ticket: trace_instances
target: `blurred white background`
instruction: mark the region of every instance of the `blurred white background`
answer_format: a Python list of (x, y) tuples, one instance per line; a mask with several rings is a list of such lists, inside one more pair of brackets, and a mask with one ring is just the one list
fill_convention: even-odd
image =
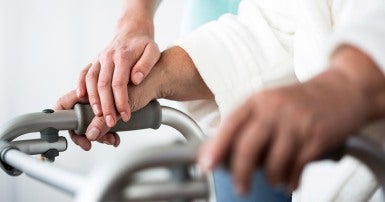
[[(90, 0), (33, 0), (0, 0), (0, 125), (16, 115), (39, 111), (46, 108), (51, 108), (59, 97), (75, 87), (75, 83), (79, 72), (97, 53), (103, 49), (112, 38), (116, 22), (121, 10), (122, 1)], [(148, 130), (125, 133), (121, 135), (123, 144), (118, 148), (100, 145), (94, 145), (92, 152), (85, 152), (69, 141), (69, 149), (58, 157), (55, 164), (66, 169), (82, 172), (86, 172), (118, 153), (128, 152), (150, 144), (156, 144), (160, 142), (168, 142), (178, 134), (173, 130), (163, 127), (158, 131)], [(9, 177), (0, 170), (0, 201), (10, 202), (39, 201), (71, 201), (71, 198), (64, 194), (23, 175), (19, 177)], [(156, 32), (156, 40), (162, 50), (178, 38), (185, 0), (164, 0), (159, 7), (155, 20)], [(168, 102), (164, 104), (173, 105), (175, 104)], [(69, 137), (63, 131), (62, 135)]]

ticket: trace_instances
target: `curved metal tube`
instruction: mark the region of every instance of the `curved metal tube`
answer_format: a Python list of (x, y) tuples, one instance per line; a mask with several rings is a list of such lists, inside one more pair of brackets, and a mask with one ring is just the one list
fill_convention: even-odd
[[(41, 112), (22, 115), (17, 117), (2, 125), (0, 129), (0, 140), (4, 140), (9, 142), (20, 136), (28, 133), (39, 132), (50, 127), (60, 130), (73, 130), (78, 128), (79, 120), (84, 117), (77, 116), (77, 111), (73, 110), (64, 110), (56, 111), (53, 113), (45, 113)], [(191, 143), (201, 143), (204, 139), (204, 134), (198, 125), (189, 116), (178, 110), (164, 106), (160, 107), (162, 118), (161, 123), (172, 127), (179, 131)]]
[(0, 140), (4, 140), (9, 142), (18, 137), (25, 134), (35, 132), (39, 132), (49, 127), (55, 128), (58, 130), (64, 130), (73, 129), (77, 127), (77, 118), (74, 110), (61, 110), (63, 111), (58, 111), (54, 113), (42, 113), (44, 112), (37, 113), (33, 113), (20, 116), (13, 119), (3, 125), (0, 129)]
[[(161, 108), (162, 116), (161, 123), (172, 127), (179, 131), (192, 144), (189, 146), (178, 146), (160, 147), (152, 148), (147, 151), (139, 153), (121, 161), (117, 165), (111, 166), (107, 165), (103, 169), (99, 169), (87, 178), (82, 177), (59, 169), (51, 165), (35, 161), (25, 154), (14, 149), (10, 149), (2, 153), (1, 157), (3, 161), (14, 167), (23, 171), (32, 177), (71, 194), (79, 194), (78, 201), (98, 201), (106, 199), (106, 195), (113, 193), (115, 189), (118, 190), (119, 186), (126, 182), (125, 178), (141, 169), (157, 166), (163, 166), (180, 163), (185, 164), (190, 164), (194, 162), (196, 157), (196, 146), (200, 144), (204, 139), (204, 135), (199, 126), (189, 117), (185, 114), (173, 108), (162, 106)], [(78, 127), (78, 118), (74, 110), (64, 110), (53, 113), (34, 113), (20, 116), (3, 125), (0, 129), (0, 140), (11, 141), (23, 134), (35, 132), (39, 132), (49, 127), (55, 128), (59, 130), (72, 130)], [(372, 138), (361, 136), (353, 136), (347, 140), (344, 146), (344, 153), (357, 158), (369, 166), (377, 178), (383, 189), (384, 194), (385, 180), (385, 142), (379, 142)], [(35, 142), (45, 148), (52, 147), (51, 143)], [(210, 176), (204, 186), (214, 188)], [(142, 195), (135, 192), (135, 196), (138, 200)], [(147, 186), (148, 190), (152, 190), (154, 187)], [(194, 188), (195, 193), (202, 193)], [(135, 190), (135, 184), (130, 190)], [(175, 185), (170, 184), (166, 186), (171, 187)], [(87, 187), (87, 183), (93, 185)], [(65, 144), (62, 140), (60, 144)]]
[(350, 155), (356, 158), (367, 165), (373, 173), (382, 189), (382, 193), (383, 193), (385, 197), (385, 145), (375, 142), (369, 138), (364, 136), (353, 136), (348, 139), (345, 144), (345, 150), (346, 154)]
[[(120, 159), (113, 167), (106, 164), (93, 172), (88, 177), (88, 184), (92, 184), (92, 186), (85, 187), (79, 194), (76, 201), (88, 202), (103, 201), (117, 201), (126, 200), (122, 188), (125, 184), (131, 180), (130, 178), (137, 172), (144, 169), (162, 166), (181, 165), (191, 164), (195, 162), (197, 152), (196, 147), (183, 145), (176, 145), (172, 146), (161, 146), (149, 148), (145, 150), (140, 151), (136, 154), (130, 155), (130, 158), (123, 156)], [(145, 193), (130, 193), (139, 199), (139, 196), (148, 197)], [(179, 194), (182, 190), (173, 190), (174, 193)], [(208, 190), (208, 183), (206, 181), (205, 186), (206, 190)], [(209, 192), (204, 193), (206, 198), (208, 196)], [(198, 194), (201, 196), (202, 194), (199, 190)]]
[(9, 149), (6, 153), (2, 155), (2, 159), (8, 164), (11, 165), (19, 170), (23, 171), (29, 176), (37, 180), (61, 190), (70, 195), (74, 195), (85, 186), (86, 186), (87, 182), (83, 176), (55, 167), (52, 163), (44, 162), (38, 160), (22, 152), (15, 149)]
[(203, 131), (201, 129), (196, 122), (187, 115), (184, 113), (176, 109), (165, 106), (161, 106), (162, 114), (162, 116), (161, 123), (172, 127), (179, 131), (188, 141), (191, 144), (198, 144), (203, 142), (205, 138)]
[[(85, 178), (57, 168), (50, 164), (46, 163), (37, 162), (26, 154), (15, 149), (10, 149), (4, 152), (1, 159), (8, 164), (34, 178), (72, 195), (76, 195), (85, 192), (84, 190), (97, 187), (99, 190), (95, 196), (106, 196), (101, 194), (105, 194), (114, 191), (114, 189), (106, 189), (116, 185), (123, 176), (128, 176), (139, 169), (149, 166), (157, 166), (175, 164), (190, 164), (195, 161), (196, 153), (196, 147), (192, 148), (191, 145), (197, 145), (204, 140), (204, 135), (200, 128), (192, 119), (182, 112), (171, 108), (162, 106), (160, 109), (162, 116), (161, 123), (172, 127), (179, 131), (188, 141), (190, 146), (183, 145), (179, 148), (170, 147), (157, 150), (153, 148), (147, 152), (141, 152), (137, 155), (131, 156), (137, 158), (127, 159), (123, 160), (121, 164), (114, 166), (112, 170), (108, 171), (108, 169), (100, 171), (107, 174), (98, 187), (95, 183), (88, 182), (97, 179), (101, 179), (101, 176), (94, 176), (89, 178)], [(9, 142), (26, 133), (39, 132), (49, 127), (59, 130), (72, 130), (77, 128), (81, 117), (77, 116), (75, 110), (65, 110), (52, 113), (35, 113), (19, 116), (5, 124), (0, 129), (0, 139)], [(170, 191), (168, 193), (170, 197), (176, 195), (184, 193), (191, 196), (199, 196), (208, 195), (209, 183), (213, 188), (211, 176), (210, 175), (208, 181), (187, 183), (186, 182), (185, 187), (190, 188), (186, 191), (181, 189)], [(27, 140), (16, 143), (12, 143), (16, 146), (20, 146), (22, 150), (33, 154), (46, 148), (52, 148), (54, 144), (41, 141), (35, 141)], [(133, 198), (140, 198), (135, 190), (135, 184), (130, 191)], [(61, 152), (64, 141), (60, 140), (55, 145)], [(203, 189), (196, 188), (198, 184), (202, 185)], [(40, 148), (25, 144), (31, 143)], [(90, 183), (94, 186), (85, 186)], [(169, 183), (169, 187), (174, 186)], [(167, 195), (167, 191), (162, 193)]]

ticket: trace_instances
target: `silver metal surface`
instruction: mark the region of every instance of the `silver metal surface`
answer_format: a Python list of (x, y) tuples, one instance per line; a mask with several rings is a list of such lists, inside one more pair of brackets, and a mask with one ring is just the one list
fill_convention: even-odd
[(62, 111), (58, 111), (54, 113), (33, 113), (20, 116), (2, 125), (0, 129), (0, 140), (4, 140), (11, 141), (21, 135), (34, 132), (39, 132), (49, 127), (55, 128), (59, 130), (64, 130), (75, 129), (77, 126), (77, 118), (74, 110), (64, 110)]
[(62, 169), (56, 167), (51, 163), (47, 162), (43, 162), (19, 151), (15, 149), (10, 149), (3, 154), (3, 159), (7, 164), (11, 165), (17, 169), (22, 171), (29, 176), (44, 183), (52, 186), (62, 191), (71, 195), (74, 195), (86, 185), (86, 181), (84, 177), (80, 175), (73, 172), (66, 171)]
[(162, 124), (170, 126), (176, 129), (177, 130), (188, 140), (189, 144), (198, 144), (202, 143), (205, 139), (205, 137), (203, 132), (194, 120), (189, 117), (189, 116), (182, 112), (173, 108), (172, 108), (164, 106), (161, 107), (162, 113)]
[(133, 201), (152, 201), (167, 200), (171, 201), (173, 199), (178, 198), (201, 199), (207, 199), (209, 187), (206, 180), (196, 180), (196, 181), (182, 182), (163, 182), (141, 183), (135, 183), (134, 185), (130, 185), (124, 192), (124, 198), (129, 199)]
[[(205, 135), (197, 123), (190, 117), (186, 114), (176, 109), (169, 107), (165, 106), (161, 106), (162, 114), (162, 121), (161, 121), (163, 125), (167, 125), (172, 127), (181, 133), (187, 140), (191, 145), (199, 145), (204, 142), (206, 138)], [(209, 184), (209, 188), (210, 192), (209, 199), (210, 202), (216, 202), (216, 194), (214, 178), (212, 173), (206, 176)]]
[(374, 143), (373, 139), (363, 136), (353, 136), (348, 139), (345, 144), (346, 154), (350, 155), (356, 158), (368, 166), (376, 178), (382, 190), (383, 196), (385, 196), (385, 143), (375, 142)]
[[(55, 148), (63, 152), (66, 148), (66, 143), (65, 138), (60, 138), (58, 143), (49, 144), (41, 140), (30, 140), (16, 141), (12, 144), (18, 147), (21, 151), (13, 149), (7, 150), (1, 158), (8, 164), (22, 171), (33, 178), (45, 183), (65, 192), (76, 196), (79, 201), (103, 201), (109, 196), (124, 197), (121, 185), (126, 185), (129, 177), (136, 172), (146, 168), (159, 166), (184, 165), (194, 163), (196, 158), (197, 148), (196, 146), (204, 141), (204, 135), (200, 128), (192, 119), (182, 112), (172, 108), (166, 107), (161, 107), (162, 115), (162, 124), (170, 126), (174, 128), (178, 131), (188, 140), (189, 144), (176, 147), (170, 146), (166, 147), (152, 148), (146, 152), (141, 151), (136, 155), (130, 155), (130, 158), (125, 158), (115, 164), (109, 164), (97, 170), (88, 176), (83, 176), (62, 170), (46, 162), (40, 162), (21, 152), (32, 154), (42, 153), (49, 149)], [(33, 132), (39, 132), (49, 127), (55, 128), (59, 130), (64, 130), (75, 129), (78, 124), (77, 117), (74, 110), (64, 110), (49, 114), (41, 113), (34, 113), (20, 116), (3, 125), (0, 131), (0, 140), (11, 141), (21, 135)], [(162, 197), (174, 195), (179, 196), (184, 193), (192, 197), (209, 197), (210, 188), (212, 192), (211, 198), (215, 197), (212, 176), (208, 176), (208, 180), (194, 181), (189, 181), (182, 185), (168, 184), (163, 191), (151, 194), (154, 187), (147, 186), (147, 195), (141, 190), (140, 194), (133, 183), (128, 195), (137, 199), (151, 195), (153, 197)]]
[[(197, 152), (196, 147), (183, 145), (174, 145), (170, 146), (160, 146), (148, 148), (134, 153), (128, 157), (124, 155), (115, 158), (113, 166), (106, 164), (100, 166), (90, 174), (88, 183), (92, 185), (84, 188), (79, 194), (76, 201), (86, 202), (107, 201), (130, 201), (131, 199), (124, 198), (124, 190), (125, 186), (130, 186), (130, 182), (132, 182), (132, 176), (136, 173), (149, 168), (174, 166), (177, 165), (185, 165), (194, 163), (196, 158)], [(146, 197), (145, 195), (152, 195), (152, 193), (146, 193), (142, 192), (140, 193), (132, 193), (137, 197), (141, 196)], [(206, 198), (209, 194), (209, 190), (206, 191), (205, 196)], [(200, 196), (203, 193), (199, 193)], [(175, 191), (176, 192), (182, 192), (180, 191)]]
[(41, 154), (49, 150), (50, 149), (55, 149), (61, 152), (65, 151), (67, 148), (67, 142), (66, 138), (60, 136), (57, 142), (49, 143), (41, 139), (23, 140), (10, 142), (10, 144), (17, 147), (22, 152), (30, 155)]

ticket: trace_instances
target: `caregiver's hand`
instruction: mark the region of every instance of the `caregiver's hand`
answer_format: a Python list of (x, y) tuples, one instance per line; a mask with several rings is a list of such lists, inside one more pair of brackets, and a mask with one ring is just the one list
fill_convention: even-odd
[[(162, 52), (161, 57), (145, 80), (138, 85), (130, 84), (128, 86), (128, 102), (130, 107), (130, 111), (135, 111), (144, 107), (153, 99), (166, 98), (176, 100), (213, 99), (213, 95), (204, 82), (196, 69), (194, 64), (191, 59), (185, 51), (178, 47), (172, 47)], [(72, 132), (70, 132), (73, 141), (85, 150), (91, 149), (91, 142), (96, 141), (116, 146), (118, 145), (120, 141), (119, 136), (115, 133), (107, 133), (110, 128), (103, 117), (95, 117), (88, 127), (85, 135), (77, 135)], [(65, 95), (58, 100), (55, 109), (70, 109), (77, 103), (88, 103), (89, 99), (85, 96), (80, 98), (76, 95), (76, 91), (74, 90)]]
[[(110, 128), (103, 117), (95, 116), (87, 128), (86, 134), (77, 134), (73, 131), (69, 131), (70, 136), (74, 143), (78, 145), (82, 148), (87, 151), (91, 149), (91, 142), (95, 141), (109, 145), (118, 146), (120, 142), (120, 138), (118, 134), (109, 132)], [(130, 90), (128, 94), (128, 98), (130, 105), (130, 111), (135, 111), (142, 108), (147, 105), (150, 101), (159, 97), (158, 92), (160, 95), (160, 90), (158, 81), (160, 81), (160, 77), (156, 78), (151, 79), (151, 81), (147, 81), (143, 82), (142, 85), (135, 86), (132, 84), (129, 85)], [(57, 102), (55, 106), (55, 110), (59, 110), (72, 109), (76, 103), (89, 103), (89, 100), (86, 96), (81, 98), (78, 97), (75, 90), (68, 93), (60, 98)], [(155, 76), (157, 74), (155, 70), (154, 72)], [(152, 82), (152, 85), (149, 85), (149, 82)]]
[(202, 148), (199, 158), (200, 167), (206, 172), (212, 169), (220, 163), (228, 160), (238, 194), (244, 194), (249, 190), (251, 175), (256, 167), (264, 168), (270, 182), (276, 185), (287, 185), (290, 190), (294, 190), (298, 185), (301, 173), (306, 163), (315, 160), (327, 151), (338, 146), (353, 132), (368, 121), (384, 116), (385, 106), (385, 78), (383, 74), (367, 55), (354, 48), (347, 46), (337, 51), (332, 59), (329, 69), (323, 73), (304, 83), (270, 90), (254, 94), (243, 104), (236, 109), (228, 118), (224, 120), (216, 136), (205, 144)]
[(158, 1), (152, 0), (132, 0), (128, 2), (124, 14), (118, 24), (117, 32), (114, 38), (104, 51), (101, 52), (80, 74), (77, 86), (77, 94), (79, 98), (87, 96), (95, 114), (104, 117), (108, 126), (113, 127), (120, 116), (124, 121), (128, 121), (130, 117), (131, 111), (128, 100), (127, 89), (127, 85), (131, 82), (136, 85), (141, 83), (151, 70), (160, 57), (160, 52), (157, 45), (154, 41), (154, 32), (153, 17)]

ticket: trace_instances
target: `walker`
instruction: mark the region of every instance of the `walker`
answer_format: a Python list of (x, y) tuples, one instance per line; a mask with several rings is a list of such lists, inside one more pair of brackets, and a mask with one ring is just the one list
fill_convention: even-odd
[[(120, 121), (111, 131), (115, 132), (150, 128), (157, 129), (163, 124), (173, 127), (186, 138), (188, 144), (176, 144), (152, 147), (126, 156), (113, 165), (98, 167), (85, 176), (57, 167), (52, 163), (57, 156), (67, 148), (67, 141), (65, 137), (59, 136), (59, 130), (74, 130), (78, 134), (83, 134), (94, 116), (90, 105), (76, 104), (73, 110), (63, 110), (57, 111), (46, 109), (41, 112), (28, 114), (17, 117), (0, 127), (0, 166), (8, 174), (12, 176), (18, 176), (24, 172), (30, 177), (40, 181), (72, 196), (75, 201), (84, 202), (109, 201), (216, 201), (214, 183), (212, 175), (205, 176), (201, 175), (195, 164), (199, 144), (204, 140), (204, 134), (196, 123), (188, 116), (182, 112), (166, 106), (162, 106), (156, 101), (152, 101), (144, 108), (132, 114), (130, 121), (126, 123)], [(340, 157), (346, 154), (352, 155), (368, 165), (378, 180), (384, 194), (385, 180), (385, 141), (377, 135), (362, 135), (351, 137), (345, 144), (328, 157)], [(146, 182), (142, 182), (136, 179), (137, 174), (146, 170), (159, 167), (168, 168), (173, 173), (167, 180)], [(34, 132), (40, 132), (40, 139), (33, 139), (14, 141), (17, 137)], [(41, 154), (47, 161), (39, 161), (29, 155)]]

